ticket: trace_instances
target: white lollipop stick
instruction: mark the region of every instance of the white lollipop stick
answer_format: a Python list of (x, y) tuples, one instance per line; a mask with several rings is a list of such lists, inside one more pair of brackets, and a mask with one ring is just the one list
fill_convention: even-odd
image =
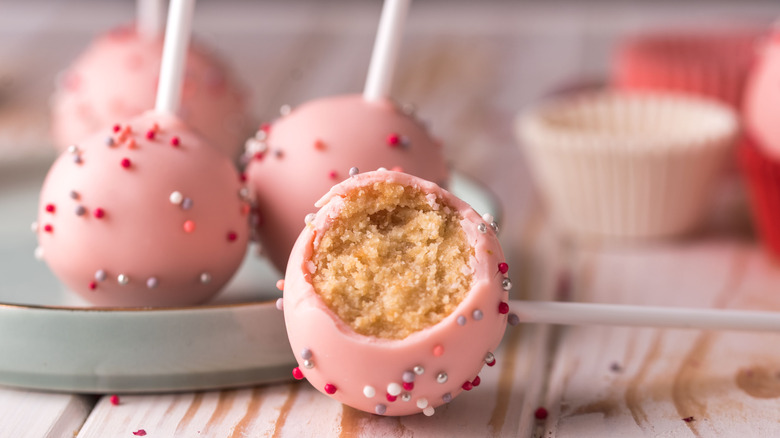
[(164, 42), (160, 75), (155, 110), (162, 113), (177, 114), (180, 105), (183, 77), (186, 55), (190, 38), (192, 18), (194, 9), (195, 0), (172, 0), (170, 4)]
[(137, 0), (136, 5), (136, 9), (137, 15), (136, 20), (137, 32), (143, 37), (149, 39), (157, 38), (162, 32), (162, 0)]
[(406, 17), (410, 0), (385, 0), (381, 16), (363, 95), (364, 99), (368, 101), (375, 101), (384, 99), (390, 96), (390, 90)]
[(529, 301), (511, 300), (509, 310), (518, 316), (521, 323), (542, 323), (568, 325), (603, 325), (700, 329), (762, 331), (780, 331), (780, 312), (713, 309), (698, 309), (629, 305), (586, 303)]

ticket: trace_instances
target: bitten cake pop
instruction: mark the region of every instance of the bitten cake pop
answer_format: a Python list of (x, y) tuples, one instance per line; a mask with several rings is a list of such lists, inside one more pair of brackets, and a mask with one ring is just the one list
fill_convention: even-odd
[(228, 158), (205, 143), (174, 116), (166, 116), (150, 111), (130, 121), (99, 132), (65, 151), (52, 166), (41, 190), (38, 220), (39, 244), (46, 262), (63, 283), (93, 304), (115, 306), (167, 306), (197, 304), (209, 300), (231, 277), (244, 257), (248, 238), (248, 204), (240, 197), (241, 185), (239, 175)]
[[(100, 129), (110, 126), (118, 120), (127, 120), (151, 108), (154, 103), (161, 63), (163, 41), (161, 36), (150, 37), (139, 32), (133, 24), (114, 29), (96, 39), (59, 78), (51, 106), (51, 128), (55, 146), (61, 151)], [(203, 46), (192, 44), (188, 53), (180, 113), (181, 119), (210, 144), (232, 157), (237, 157), (251, 127), (248, 115), (247, 93), (224, 63)]]
[(248, 205), (243, 198), (241, 178), (228, 157), (204, 142), (175, 116), (179, 103), (194, 0), (174, 0), (171, 4), (155, 109), (124, 123), (117, 124), (69, 147), (52, 166), (41, 190), (37, 228), (41, 255), (62, 282), (91, 302), (108, 306), (175, 306), (201, 303), (213, 296), (230, 278), (242, 261), (248, 240)]
[(375, 171), (358, 174), (333, 187), (316, 205), (321, 209), (307, 218), (307, 224), (291, 252), (284, 283), (283, 307), (290, 343), (300, 365), (292, 372), (296, 378), (306, 378), (318, 390), (345, 404), (364, 411), (382, 415), (433, 414), (435, 408), (479, 385), (482, 366), (496, 364), (492, 353), (499, 343), (507, 325), (509, 279), (507, 266), (495, 233), (497, 227), (490, 218), (483, 218), (461, 200), (432, 183), (401, 172)]
[(350, 169), (355, 168), (365, 171), (383, 168), (400, 170), (440, 184), (447, 184), (448, 172), (441, 144), (430, 135), (424, 125), (409, 111), (402, 110), (390, 97), (390, 86), (409, 0), (387, 0), (384, 6), (366, 84), (363, 95), (347, 95), (318, 99), (305, 103), (269, 126), (261, 127), (256, 136), (247, 142), (247, 156), (250, 160), (246, 171), (249, 185), (256, 199), (259, 215), (255, 228), (264, 252), (282, 273), (303, 218), (310, 211), (314, 202), (333, 185), (347, 177)]
[(389, 100), (367, 101), (360, 95), (346, 95), (315, 100), (306, 103), (280, 119), (268, 129), (260, 131), (252, 151), (252, 159), (246, 170), (247, 178), (256, 198), (259, 219), (256, 228), (264, 250), (278, 269), (282, 272), (305, 215), (311, 212), (314, 202), (333, 185), (347, 177), (351, 167), (363, 170), (375, 170), (381, 167), (392, 169), (396, 168), (432, 181), (443, 183), (447, 181), (448, 171), (444, 159), (441, 145), (429, 135), (424, 126), (413, 117), (405, 113)]

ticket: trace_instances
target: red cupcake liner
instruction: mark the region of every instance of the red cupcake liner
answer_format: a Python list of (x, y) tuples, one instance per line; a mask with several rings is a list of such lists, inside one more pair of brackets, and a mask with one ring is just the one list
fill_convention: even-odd
[(750, 200), (752, 215), (762, 241), (770, 254), (780, 260), (780, 162), (767, 155), (757, 143), (746, 135), (744, 135), (738, 151), (738, 156), (744, 178), (746, 182)]
[(614, 87), (622, 89), (665, 90), (684, 92), (717, 99), (736, 108), (740, 106), (747, 76), (755, 57), (755, 45), (761, 33), (756, 30), (726, 31), (690, 33), (677, 32), (644, 34), (628, 38), (620, 43), (613, 58), (612, 73), (612, 83)]

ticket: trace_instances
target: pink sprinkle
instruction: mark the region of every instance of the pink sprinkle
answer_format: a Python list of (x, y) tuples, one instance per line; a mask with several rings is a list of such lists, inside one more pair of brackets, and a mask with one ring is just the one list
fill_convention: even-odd
[(240, 208), (240, 213), (243, 215), (245, 215), (249, 213), (251, 209), (251, 208), (248, 203), (243, 203)]
[(271, 129), (271, 124), (269, 123), (264, 123), (258, 128), (262, 131), (269, 133)]
[(322, 140), (318, 139), (316, 139), (314, 143), (314, 148), (321, 151), (324, 150), (326, 145), (325, 144)]
[(189, 220), (188, 220), (184, 222), (183, 227), (184, 231), (188, 233), (192, 233), (195, 229), (195, 224), (193, 221)]
[(126, 158), (123, 158), (121, 161), (121, 166), (124, 168), (128, 168), (131, 166), (131, 162), (130, 159)]
[(391, 147), (397, 147), (400, 143), (400, 137), (397, 133), (393, 133), (387, 136), (387, 144)]
[(180, 141), (179, 137), (175, 136), (171, 138), (170, 143), (173, 147), (177, 147), (180, 145)]
[(332, 394), (336, 393), (337, 389), (336, 386), (330, 383), (326, 383), (328, 384), (325, 384), (324, 389), (327, 394)]
[(507, 314), (509, 311), (509, 306), (507, 302), (501, 302), (498, 307), (498, 310), (500, 314)]
[(54, 204), (47, 204), (45, 207), (46, 212), (53, 213), (54, 213), (56, 209)]
[(404, 382), (403, 381), (402, 386), (405, 389), (403, 390), (412, 391), (414, 388), (414, 382)]
[(498, 269), (501, 274), (506, 274), (508, 271), (509, 267), (507, 263), (503, 262), (502, 262), (498, 264)]
[(227, 240), (231, 242), (235, 241), (237, 238), (237, 233), (232, 231), (229, 231), (227, 235)]
[(96, 208), (93, 213), (94, 216), (99, 219), (104, 217), (105, 215), (105, 211), (101, 208)]
[(473, 387), (476, 387), (480, 385), (481, 381), (480, 377), (478, 376), (476, 376), (471, 383), (472, 383)]
[(388, 393), (386, 395), (386, 399), (390, 402), (395, 402), (397, 400), (397, 396), (392, 395)]
[(444, 347), (440, 345), (436, 345), (433, 349), (433, 355), (437, 357), (439, 357), (443, 355), (444, 351)]
[(128, 138), (125, 142), (126, 147), (129, 149), (135, 149), (136, 147), (136, 141), (132, 138)]
[(133, 432), (133, 435), (138, 436), (146, 436), (147, 434), (145, 430), (144, 429), (140, 429), (137, 431)]
[(329, 173), (329, 178), (334, 180), (338, 178), (338, 174), (337, 171), (333, 170), (332, 169)]
[(292, 371), (292, 373), (293, 377), (297, 380), (300, 380), (304, 378), (303, 372), (301, 371), (299, 367), (295, 367)]
[(53, 226), (49, 224), (45, 224), (43, 228), (45, 232), (52, 233), (53, 231)]
[(464, 391), (469, 391), (474, 388), (472, 382), (467, 381), (462, 385), (462, 389), (466, 390)]
[(149, 130), (148, 132), (147, 130), (146, 137), (147, 139), (151, 140), (155, 139), (156, 134), (154, 130)]
[(110, 403), (115, 406), (116, 406), (120, 404), (120, 399), (118, 395), (115, 394), (110, 396)]
[(284, 279), (281, 279), (276, 282), (276, 288), (281, 291), (283, 291), (285, 282)]

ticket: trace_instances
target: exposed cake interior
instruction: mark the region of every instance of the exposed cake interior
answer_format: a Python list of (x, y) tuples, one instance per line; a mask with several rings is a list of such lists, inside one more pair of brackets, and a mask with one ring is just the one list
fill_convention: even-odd
[(387, 339), (402, 339), (415, 332), (436, 324), (454, 311), (470, 290), (473, 274), (469, 263), (474, 253), (461, 226), (459, 213), (440, 199), (417, 188), (389, 182), (378, 182), (367, 186), (355, 188), (346, 195), (344, 206), (332, 224), (324, 233), (312, 256), (315, 270), (312, 276), (312, 284), (329, 308), (357, 333)]

